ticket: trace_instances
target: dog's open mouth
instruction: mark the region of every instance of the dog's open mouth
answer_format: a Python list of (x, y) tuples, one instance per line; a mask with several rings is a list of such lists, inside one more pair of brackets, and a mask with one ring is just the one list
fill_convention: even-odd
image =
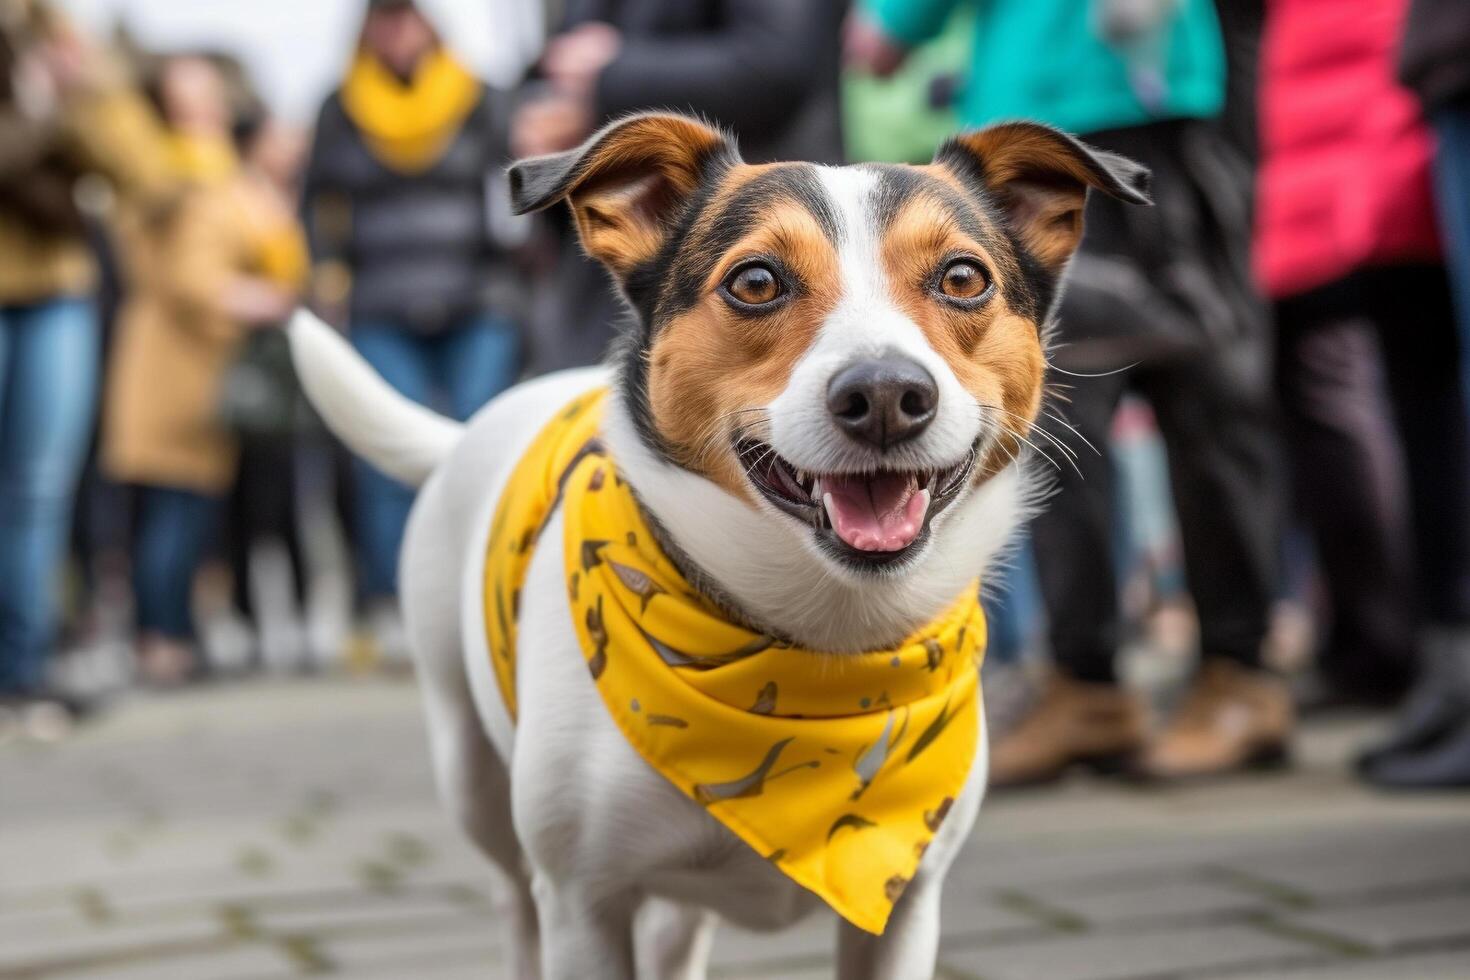
[(955, 499), (967, 482), (978, 457), (978, 442), (958, 463), (930, 470), (880, 470), (868, 473), (814, 473), (801, 470), (775, 452), (769, 444), (745, 438), (736, 443), (736, 451), (749, 480), (761, 494), (785, 512), (812, 525), (820, 537), (836, 546), (843, 557), (870, 564), (883, 564), (915, 551), (934, 516)]

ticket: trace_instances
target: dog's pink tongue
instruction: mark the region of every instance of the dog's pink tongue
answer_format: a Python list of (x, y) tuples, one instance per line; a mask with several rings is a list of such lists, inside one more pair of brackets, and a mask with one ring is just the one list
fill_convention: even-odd
[(916, 481), (908, 475), (883, 474), (875, 476), (826, 476), (821, 479), (824, 499), (833, 528), (841, 540), (856, 549), (867, 551), (897, 551), (912, 543), (921, 530), (929, 499), (927, 491), (919, 492)]

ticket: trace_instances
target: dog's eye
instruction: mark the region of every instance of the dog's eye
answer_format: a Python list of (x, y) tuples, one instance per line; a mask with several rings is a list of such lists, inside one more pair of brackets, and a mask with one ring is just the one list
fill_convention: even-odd
[(781, 283), (774, 270), (766, 264), (757, 262), (743, 265), (732, 272), (722, 285), (723, 292), (739, 306), (748, 307), (760, 307), (772, 303), (782, 296)]
[(990, 285), (984, 271), (976, 262), (966, 259), (956, 259), (945, 268), (940, 278), (939, 285), (940, 292), (953, 299), (968, 300), (980, 297)]

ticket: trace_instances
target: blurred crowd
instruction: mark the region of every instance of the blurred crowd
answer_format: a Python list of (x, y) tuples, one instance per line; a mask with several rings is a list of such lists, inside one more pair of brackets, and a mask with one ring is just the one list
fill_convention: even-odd
[[(1299, 713), (1343, 704), (1400, 710), (1392, 735), (1357, 760), (1364, 779), (1398, 789), (1470, 786), (1470, 454), (1465, 349), (1470, 346), (1470, 4), (1442, 0), (545, 0), (545, 48), (515, 88), (491, 87), (462, 59), (432, 0), (364, 0), (358, 34), (342, 39), (345, 71), (306, 132), (274, 117), (233, 51), (145, 51), (127, 35), (87, 37), (56, 0), (0, 0), (0, 730), (51, 737), (122, 683), (176, 686), (263, 666), (292, 669), (402, 661), (395, 561), (412, 494), (330, 444), (300, 395), (280, 328), (300, 303), (330, 320), (398, 391), (463, 420), (518, 378), (598, 360), (616, 333), (620, 301), (578, 248), (562, 213), (515, 219), (507, 211), (502, 168), (510, 158), (574, 147), (610, 118), (643, 108), (690, 109), (736, 130), (746, 160), (925, 161), (953, 130), (1020, 116), (1049, 123), (1152, 168), (1154, 208), (1094, 199), (1051, 340), (1052, 382), (1032, 450), (1055, 492), (990, 588), (993, 782), (1004, 786), (1052, 780), (1079, 766), (1168, 781), (1284, 763)], [(107, 648), (121, 669), (102, 683), (95, 662)]]

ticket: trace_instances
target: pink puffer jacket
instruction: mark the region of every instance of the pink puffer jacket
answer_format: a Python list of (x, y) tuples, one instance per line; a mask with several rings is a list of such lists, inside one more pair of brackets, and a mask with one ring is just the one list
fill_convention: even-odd
[(1272, 297), (1289, 296), (1338, 280), (1362, 266), (1437, 259), (1441, 255), (1429, 176), (1433, 142), (1414, 97), (1395, 82), (1395, 58), (1408, 0), (1270, 0), (1261, 60), (1261, 166), (1258, 189), (1255, 267), (1262, 288)]

